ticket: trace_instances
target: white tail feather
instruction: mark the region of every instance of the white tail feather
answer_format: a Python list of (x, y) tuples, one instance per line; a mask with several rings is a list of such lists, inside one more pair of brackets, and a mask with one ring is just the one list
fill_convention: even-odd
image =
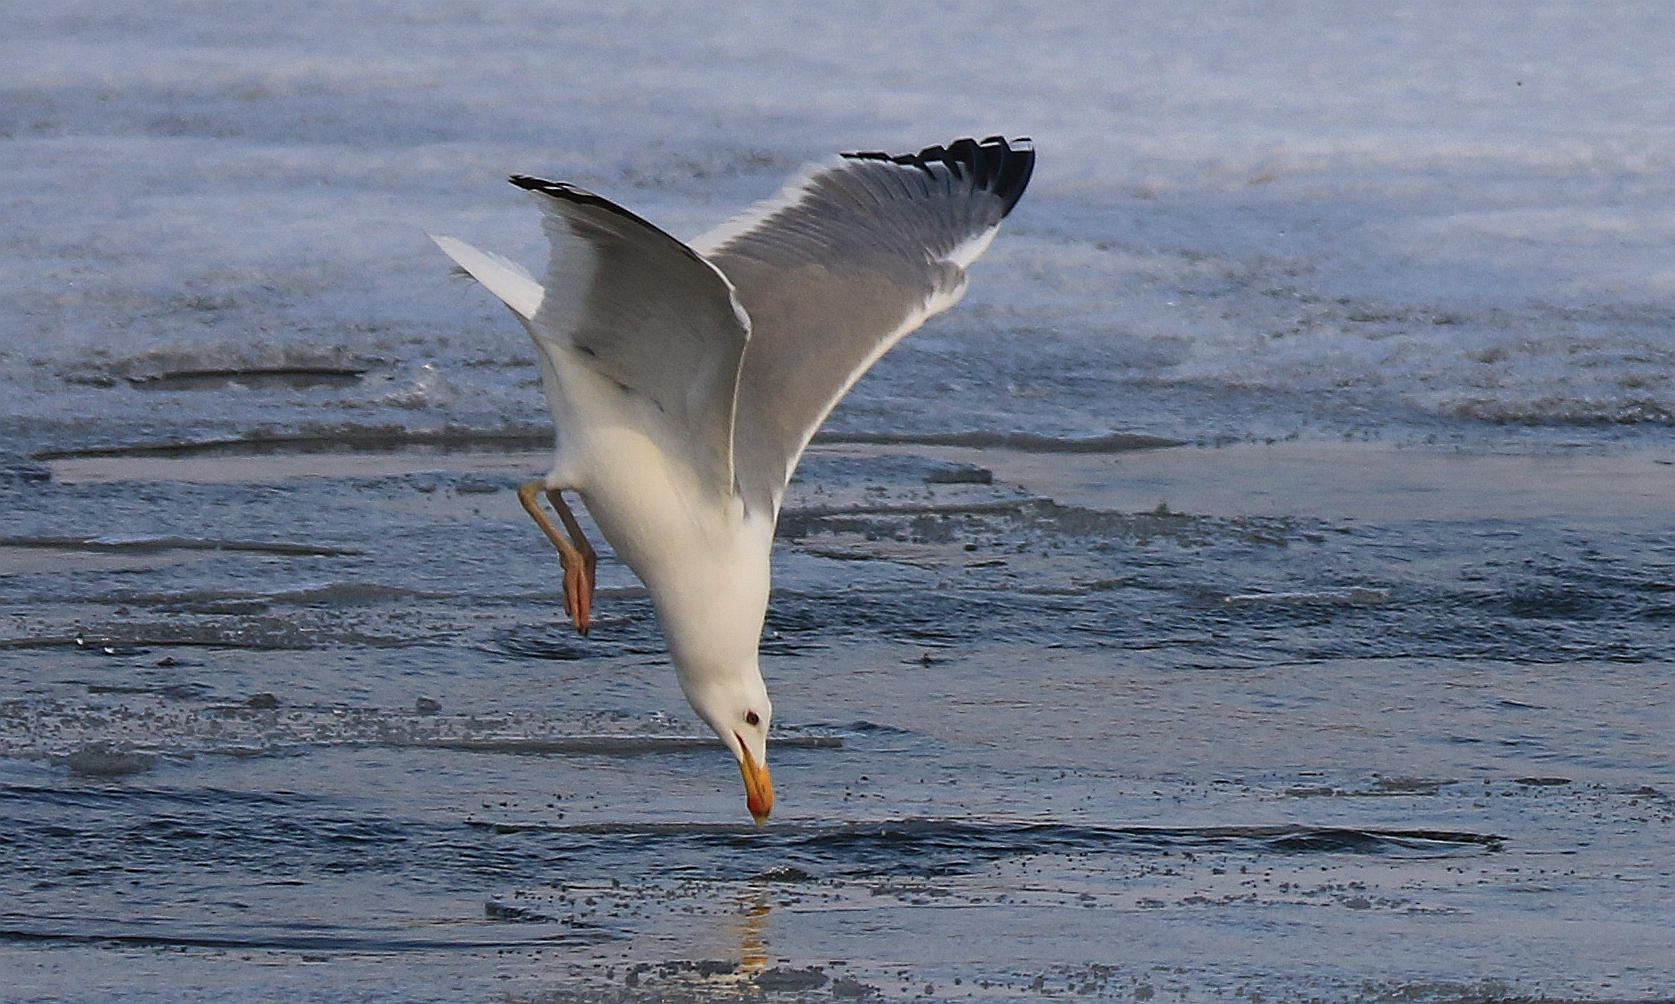
[(455, 238), (431, 234), (431, 238), (451, 259), (525, 320), (533, 319), (543, 302), (545, 291), (526, 269), (503, 256), (482, 250)]

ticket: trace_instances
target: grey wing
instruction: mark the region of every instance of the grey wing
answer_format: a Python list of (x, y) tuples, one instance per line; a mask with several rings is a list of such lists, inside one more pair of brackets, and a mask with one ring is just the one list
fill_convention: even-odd
[(779, 195), (692, 243), (730, 279), (753, 327), (740, 372), (734, 431), (735, 476), (747, 505), (777, 507), (790, 476), (814, 432), (843, 395), (887, 349), (929, 317), (955, 303), (965, 289), (965, 270), (982, 252), (1027, 185), (1035, 160), (1030, 141), (991, 137), (980, 142), (967, 139), (904, 156), (869, 153), (846, 154), (793, 180)]
[(561, 351), (567, 351), (626, 390), (649, 398), (679, 438), (702, 482), (724, 496), (734, 491), (733, 431), (737, 378), (751, 326), (727, 278), (717, 268), (667, 233), (608, 200), (573, 186), (517, 175), (509, 180), (533, 193), (544, 211), (543, 225), (551, 246), (545, 293), (527, 324), (534, 337)]

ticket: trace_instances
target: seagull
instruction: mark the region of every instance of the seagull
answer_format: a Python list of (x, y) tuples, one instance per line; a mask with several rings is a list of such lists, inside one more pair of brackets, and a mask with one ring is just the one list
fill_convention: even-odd
[[(559, 553), (567, 615), (583, 635), (590, 625), (597, 557), (562, 493), (575, 492), (616, 554), (647, 586), (685, 698), (734, 755), (743, 777), (747, 807), (757, 825), (765, 822), (775, 802), (766, 751), (772, 708), (757, 659), (770, 588), (770, 551), (785, 487), (816, 430), (853, 384), (897, 341), (961, 299), (968, 269), (987, 247), (1028, 184), (1036, 158), (1030, 140), (993, 137), (928, 147), (914, 154), (848, 153), (808, 166), (772, 197), (686, 244), (614, 202), (574, 185), (517, 174), (508, 179), (536, 201), (551, 249), (543, 281), (508, 259), (453, 238), (431, 235), (444, 253), (509, 307), (534, 340), (555, 430), (554, 460), (546, 476), (520, 485), (518, 499)], [(544, 494), (563, 530), (539, 504)]]

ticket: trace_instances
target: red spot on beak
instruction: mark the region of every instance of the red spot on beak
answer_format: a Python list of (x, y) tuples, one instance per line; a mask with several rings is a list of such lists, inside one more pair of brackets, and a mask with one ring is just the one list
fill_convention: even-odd
[(760, 825), (766, 821), (773, 807), (774, 797), (770, 774), (766, 763), (758, 764), (741, 737), (735, 731), (735, 738), (739, 741), (741, 754), (740, 767), (747, 798), (747, 806), (755, 822)]

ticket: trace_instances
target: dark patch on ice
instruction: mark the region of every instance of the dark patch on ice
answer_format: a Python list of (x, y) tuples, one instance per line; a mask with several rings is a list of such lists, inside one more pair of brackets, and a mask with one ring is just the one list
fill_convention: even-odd
[(1235, 594), (1224, 597), (1223, 602), (1230, 605), (1279, 604), (1336, 606), (1379, 606), (1388, 603), (1390, 598), (1387, 590), (1362, 587), (1356, 587), (1345, 590), (1298, 592), (1268, 592)]
[(1382, 854), (1405, 850), (1422, 850), (1426, 844), (1437, 845), (1438, 850), (1448, 846), (1477, 845), (1490, 847), (1497, 846), (1502, 838), (1494, 836), (1444, 831), (1377, 831), (1343, 828), (1306, 829), (1260, 838), (1265, 846), (1273, 850), (1294, 853), (1315, 853), (1322, 852), (1368, 854)]
[(945, 467), (927, 472), (922, 479), (925, 484), (993, 484), (993, 471), (971, 464), (952, 464)]
[(794, 866), (777, 866), (751, 877), (751, 881), (774, 883), (799, 883), (811, 881), (813, 877), (807, 872)]
[[(803, 521), (810, 521), (928, 516), (933, 517), (978, 515), (1025, 516), (1038, 506), (1057, 506), (1049, 499), (1032, 497), (1021, 499), (1006, 499), (982, 502), (954, 503), (913, 503), (873, 505), (808, 506), (782, 509), (778, 526), (778, 536), (796, 538), (810, 531)], [(847, 529), (854, 529), (864, 525), (858, 523)]]
[[(210, 685), (196, 682), (152, 685), (139, 685), (131, 686), (108, 684), (85, 683), (88, 694), (147, 694), (159, 696), (174, 700), (200, 700), (213, 689)], [(178, 661), (170, 661), (169, 666), (181, 665)], [(164, 665), (161, 660), (157, 665)]]
[(881, 484), (908, 487), (918, 484), (992, 484), (993, 472), (973, 464), (956, 462), (910, 454), (888, 453), (870, 456), (858, 456), (812, 453), (802, 457), (792, 482), (800, 484), (815, 483), (826, 487), (862, 484)]
[(1202, 516), (1172, 512), (1162, 507), (1147, 512), (1127, 513), (1064, 505), (1047, 498), (1029, 497), (975, 502), (890, 504), (866, 506), (807, 506), (782, 510), (776, 535), (798, 541), (813, 535), (851, 533), (917, 543), (949, 543), (998, 535), (1009, 543), (1032, 544), (1039, 540), (1148, 541), (1161, 537), (1189, 547), (1228, 541), (1283, 547), (1317, 529), (1304, 522), (1283, 518)]
[(458, 478), (454, 483), (454, 493), (459, 494), (493, 494), (507, 488), (515, 488), (517, 483), (515, 479), (504, 477), (496, 477), (480, 474), (467, 474)]
[(1641, 398), (1618, 400), (1544, 400), (1537, 402), (1473, 401), (1448, 409), (1447, 413), (1461, 419), (1489, 422), (1498, 425), (1537, 427), (1592, 427), (1612, 425), (1675, 425), (1675, 410), (1658, 401)]
[(320, 387), (343, 388), (358, 385), (367, 371), (362, 368), (292, 366), (267, 368), (192, 369), (128, 376), (124, 379), (137, 389), (159, 391), (193, 391), (222, 389), (231, 385), (252, 389), (282, 389), (299, 390)]
[(537, 637), (531, 638), (508, 633), (498, 640), (495, 647), (504, 654), (525, 658), (561, 661), (576, 661), (595, 658), (605, 658), (621, 654), (620, 648), (579, 639), (575, 641)]
[(825, 985), (829, 979), (817, 966), (804, 969), (776, 967), (758, 974), (752, 981), (759, 990), (766, 992), (796, 992), (816, 989)]
[(831, 992), (834, 997), (842, 999), (858, 999), (876, 995), (880, 993), (878, 988), (851, 977), (841, 977), (833, 981), (831, 988)]
[(787, 656), (799, 656), (812, 652), (825, 651), (830, 648), (826, 644), (784, 637), (777, 631), (759, 641), (758, 652), (764, 655)]
[(157, 759), (156, 755), (125, 751), (102, 744), (93, 744), (62, 757), (52, 759), (53, 764), (65, 766), (73, 774), (90, 777), (114, 777), (145, 773), (154, 767)]
[(318, 796), (288, 791), (265, 792), (218, 788), (183, 788), (179, 789), (58, 787), (38, 785), (0, 785), (0, 802), (38, 802), (60, 809), (124, 810), (143, 805), (148, 810), (172, 807), (211, 812), (244, 812), (256, 809), (273, 809), (282, 812), (315, 812), (329, 800)]
[[(616, 658), (627, 656), (666, 656), (666, 651), (656, 633), (655, 622), (648, 616), (631, 614), (596, 620), (593, 631), (585, 637), (578, 634), (567, 620), (556, 625), (520, 626), (502, 631), (487, 648), (491, 651), (522, 658), (562, 661)], [(637, 601), (639, 596), (612, 596), (613, 600)]]
[(956, 648), (974, 645), (985, 639), (1063, 642), (1066, 616), (1095, 613), (1075, 596), (991, 590), (939, 590), (926, 592), (850, 590), (831, 594), (806, 595), (787, 591), (776, 592), (770, 604), (770, 618), (785, 615), (815, 624), (800, 634), (818, 634), (828, 645), (834, 636), (874, 635), (920, 647)]
[[(497, 753), (519, 755), (598, 755), (628, 757), (724, 748), (722, 742), (714, 736), (660, 736), (624, 734), (620, 735), (582, 735), (534, 738), (510, 737), (393, 740), (385, 744), (408, 748), (440, 749), (464, 752)], [(792, 735), (769, 737), (769, 749), (838, 749), (844, 742), (838, 735)]]
[(1458, 783), (1453, 780), (1445, 780), (1417, 777), (1403, 776), (1399, 777), (1380, 777), (1374, 783), (1377, 794), (1402, 795), (1437, 795), (1442, 787)]
[(172, 550), (229, 551), (285, 555), (334, 556), (360, 555), (361, 550), (303, 542), (225, 540), (221, 539), (156, 535), (109, 535), (90, 538), (54, 536), (0, 536), (0, 547), (32, 548), (115, 553), (153, 553)]
[(862, 719), (857, 719), (841, 727), (845, 730), (860, 733), (874, 732), (901, 735), (910, 735), (915, 734), (913, 730), (883, 723), (877, 723)]
[(559, 922), (559, 919), (530, 909), (518, 907), (490, 900), (484, 902), (484, 910), (485, 918), (491, 921), (505, 923), (538, 923), (542, 924)]
[(1116, 433), (1095, 437), (1056, 437), (1025, 433), (998, 433), (983, 430), (949, 434), (832, 432), (817, 433), (811, 441), (816, 444), (894, 445), (913, 445), (982, 448), (1001, 448), (1034, 453), (1115, 453), (1166, 448), (1188, 445), (1183, 441), (1147, 435)]
[(1342, 827), (1268, 826), (1160, 827), (1145, 826), (1090, 826), (1056, 823), (1019, 823), (912, 818), (860, 823), (812, 824), (646, 823), (527, 824), (472, 822), (502, 835), (559, 836), (572, 851), (588, 845), (607, 854), (620, 842), (622, 852), (643, 855), (661, 848), (666, 856), (680, 849), (754, 849), (758, 854), (767, 850), (813, 877), (870, 876), (896, 873), (934, 875), (965, 873), (982, 862), (1042, 854), (1135, 854), (1215, 851), (1296, 854), (1346, 854), (1406, 857), (1445, 857), (1500, 849), (1505, 837), (1464, 831), (1363, 829)]
[(1317, 786), (1294, 786), (1285, 790), (1284, 794), (1290, 797), (1311, 797), (1332, 796), (1339, 794), (1338, 790), (1328, 786), (1321, 785)]
[(91, 627), (85, 635), (26, 637), (0, 640), (0, 650), (70, 648), (108, 655), (138, 655), (150, 650), (145, 646), (166, 647), (172, 646), (282, 651), (305, 650), (337, 645), (376, 648), (395, 648), (423, 644), (425, 639), (373, 635), (350, 628), (328, 624), (299, 623), (296, 618), (268, 617), (240, 617), (217, 621), (194, 623), (168, 620), (146, 623), (125, 623), (113, 628)]
[(0, 483), (33, 484), (45, 484), (52, 480), (51, 468), (43, 464), (26, 461), (8, 460), (0, 462)]
[(373, 605), (414, 600), (434, 600), (451, 598), (450, 594), (371, 582), (332, 582), (320, 586), (265, 594), (273, 603), (313, 606), (335, 607)]
[(530, 636), (507, 632), (494, 644), (494, 649), (504, 654), (524, 658), (559, 661), (575, 661), (621, 657), (627, 655), (661, 655), (663, 650), (645, 646), (630, 646), (600, 642), (577, 635), (574, 639)]
[(562, 932), (543, 928), (540, 935), (519, 939), (473, 939), (439, 936), (434, 939), (366, 936), (339, 929), (322, 928), (316, 933), (265, 933), (257, 929), (244, 936), (222, 936), (212, 933), (139, 932), (106, 928), (96, 922), (83, 931), (44, 931), (12, 927), (0, 928), (0, 942), (70, 945), (115, 945), (150, 948), (194, 948), (257, 951), (300, 951), (393, 954), (410, 952), (473, 951), (526, 948), (532, 945), (586, 945), (614, 939), (618, 935), (603, 928), (589, 928), (583, 933), (566, 926)]
[(345, 424), (332, 426), (308, 426), (294, 432), (253, 431), (231, 438), (126, 444), (41, 450), (31, 455), (34, 460), (49, 460), (100, 457), (173, 457), (372, 452), (387, 452), (418, 448), (432, 449), (443, 453), (461, 451), (519, 451), (550, 447), (554, 438), (550, 426), (508, 426), (492, 430), (451, 425), (439, 429), (417, 430), (396, 426), (368, 426)]
[(1531, 619), (1593, 619), (1608, 614), (1611, 597), (1599, 595), (1577, 588), (1575, 583), (1526, 584), (1514, 588), (1502, 597), (1505, 610), (1515, 617)]
[(269, 592), (206, 589), (163, 593), (117, 592), (104, 596), (88, 597), (86, 602), (103, 602), (170, 612), (209, 614), (260, 614), (275, 605), (330, 607), (370, 606), (414, 600), (438, 600), (451, 598), (449, 594), (425, 591), (373, 582), (330, 582), (321, 585)]

